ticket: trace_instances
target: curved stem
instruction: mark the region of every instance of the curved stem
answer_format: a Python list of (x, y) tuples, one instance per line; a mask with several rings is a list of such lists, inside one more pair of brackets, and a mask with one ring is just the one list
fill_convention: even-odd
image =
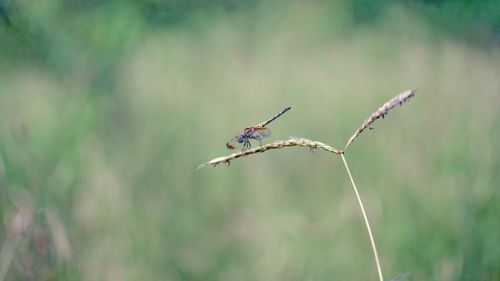
[(344, 153), (341, 153), (341, 156), (351, 181), (354, 190), (358, 200), (362, 213), (368, 232), (373, 252), (374, 255), (377, 268), (380, 281), (383, 281), (383, 277), (379, 259), (378, 254), (376, 247), (375, 241), (374, 240), (369, 222), (360, 196), (348, 166), (344, 156)]

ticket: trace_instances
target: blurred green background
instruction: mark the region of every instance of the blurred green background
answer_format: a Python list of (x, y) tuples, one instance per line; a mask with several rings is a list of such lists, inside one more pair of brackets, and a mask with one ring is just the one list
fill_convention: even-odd
[(340, 148), (366, 117), (390, 98), (409, 88), (417, 88), (417, 97), (375, 124), (376, 130), (362, 133), (346, 154), (370, 217), (386, 279), (411, 271), (413, 280), (500, 280), (500, 154), (498, 144), (500, 133), (500, 10), (499, 1), (329, 1), (145, 0), (141, 1), (25, 0), (0, 1), (0, 237), (5, 246), (11, 223), (24, 197), (30, 200), (34, 218), (16, 245), (5, 280), (376, 280), (377, 275), (366, 230), (355, 197), (340, 158), (320, 151), (314, 154), (303, 148), (284, 149), (233, 161), (230, 167), (195, 169), (203, 162), (229, 153), (223, 144), (241, 128), (261, 121), (288, 105), (292, 110), (270, 126), (274, 133), (268, 141), (294, 136), (315, 139)]

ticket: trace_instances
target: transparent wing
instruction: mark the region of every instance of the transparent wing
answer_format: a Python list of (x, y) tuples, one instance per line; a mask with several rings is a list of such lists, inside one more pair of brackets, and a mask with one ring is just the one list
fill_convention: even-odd
[(265, 127), (261, 128), (259, 128), (255, 131), (255, 135), (256, 134), (261, 137), (269, 137), (271, 134), (271, 130)]

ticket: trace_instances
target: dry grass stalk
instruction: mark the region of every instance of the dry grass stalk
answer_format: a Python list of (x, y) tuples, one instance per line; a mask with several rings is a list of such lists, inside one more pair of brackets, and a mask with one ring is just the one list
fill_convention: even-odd
[(23, 235), (31, 224), (33, 220), (34, 212), (32, 205), (31, 198), (26, 195), (21, 202), (18, 210), (16, 214), (12, 217), (11, 221), (8, 226), (6, 236), (0, 251), (0, 281), (6, 280), (5, 279), (12, 260), (14, 256), (15, 251)]
[(319, 148), (332, 153), (340, 155), (341, 151), (321, 142), (317, 141), (313, 141), (305, 138), (292, 138), (288, 140), (278, 140), (268, 144), (262, 146), (247, 150), (242, 151), (225, 156), (219, 157), (211, 160), (199, 166), (198, 169), (199, 169), (207, 165), (211, 165), (216, 166), (220, 164), (225, 164), (230, 165), (230, 161), (240, 157), (242, 157), (275, 149), (280, 149), (285, 147), (289, 147), (298, 146), (309, 147), (313, 151)]
[[(375, 112), (370, 115), (355, 132), (348, 141), (343, 151), (341, 151), (323, 143), (303, 138), (292, 138), (288, 140), (279, 140), (269, 144), (251, 149), (239, 152), (226, 156), (216, 158), (199, 166), (198, 169), (208, 165), (216, 166), (223, 163), (229, 165), (231, 160), (241, 157), (274, 149), (279, 149), (284, 147), (301, 146), (308, 146), (313, 152), (317, 149), (320, 148), (324, 150), (341, 156), (357, 198), (367, 229), (370, 240), (379, 278), (379, 281), (384, 281), (379, 258), (375, 242), (364, 206), (364, 205), (344, 156), (344, 152), (351, 143), (367, 128), (372, 128), (370, 127), (377, 119), (384, 118), (388, 113), (388, 111), (398, 105), (401, 105), (410, 99), (415, 95), (415, 90), (409, 90), (400, 94), (387, 102)], [(398, 275), (394, 280), (400, 280)], [(403, 280), (407, 275), (402, 275)]]
[(416, 94), (416, 90), (408, 90), (404, 92), (393, 98), (380, 107), (379, 109), (370, 115), (355, 132), (348, 141), (343, 151), (345, 151), (350, 144), (366, 129), (370, 127), (377, 119), (384, 118), (388, 113), (388, 111), (398, 105), (401, 105), (410, 99)]
[(341, 156), (344, 164), (349, 176), (352, 186), (357, 198), (363, 217), (368, 233), (370, 240), (375, 261), (377, 267), (377, 271), (379, 276), (379, 280), (382, 281), (384, 280), (380, 263), (380, 261), (376, 245), (371, 229), (367, 214), (366, 213), (363, 202), (360, 195), (353, 178), (344, 155), (342, 152)]
[(46, 211), (47, 222), (51, 232), (52, 237), (55, 247), (57, 255), (59, 258), (65, 261), (69, 261), (72, 256), (72, 250), (67, 234), (66, 228), (62, 220), (59, 215), (59, 212), (55, 209), (51, 208)]

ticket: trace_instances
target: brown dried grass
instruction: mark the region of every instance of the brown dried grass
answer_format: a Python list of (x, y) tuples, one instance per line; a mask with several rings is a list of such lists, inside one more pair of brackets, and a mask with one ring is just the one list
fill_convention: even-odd
[(214, 167), (220, 164), (225, 164), (229, 166), (231, 160), (242, 157), (258, 153), (262, 153), (269, 150), (280, 149), (286, 147), (292, 147), (296, 146), (309, 147), (311, 151), (315, 151), (319, 148), (332, 153), (338, 154), (342, 153), (341, 151), (323, 143), (318, 141), (314, 141), (304, 138), (291, 138), (287, 140), (278, 140), (268, 144), (250, 149), (231, 154), (226, 156), (218, 157), (200, 165), (198, 169), (202, 168), (207, 165), (213, 165)]
[(357, 129), (347, 142), (345, 148), (342, 150), (345, 151), (348, 147), (364, 130), (368, 128), (372, 128), (371, 125), (377, 120), (381, 118), (385, 118), (389, 111), (398, 105), (402, 105), (410, 99), (415, 96), (416, 90), (407, 90), (388, 101), (374, 112), (367, 119), (363, 121), (362, 125)]

